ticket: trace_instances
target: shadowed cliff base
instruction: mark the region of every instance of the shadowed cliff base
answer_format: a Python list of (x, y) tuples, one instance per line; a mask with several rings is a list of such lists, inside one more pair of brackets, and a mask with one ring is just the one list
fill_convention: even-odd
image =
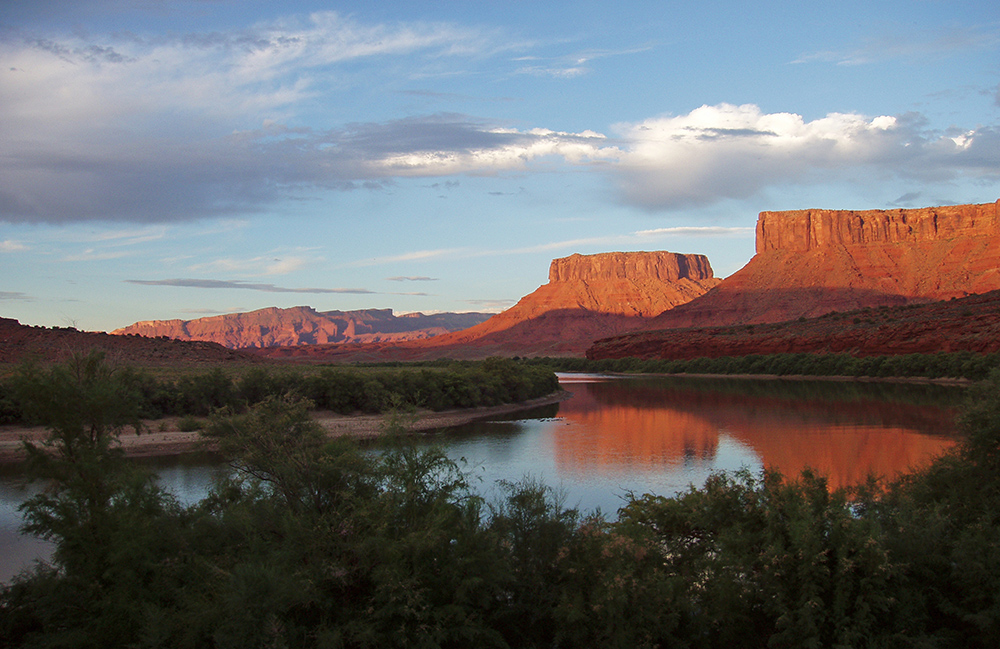
[[(646, 359), (685, 359), (803, 352), (834, 353), (843, 352), (858, 356), (965, 351), (983, 353), (1000, 352), (1000, 290), (984, 294), (940, 302), (868, 308), (847, 312), (830, 313), (822, 317), (774, 323), (738, 325), (723, 327), (686, 328), (634, 332), (597, 341), (587, 352), (587, 357), (593, 359), (634, 357)], [(795, 301), (797, 292), (790, 291), (773, 299)]]

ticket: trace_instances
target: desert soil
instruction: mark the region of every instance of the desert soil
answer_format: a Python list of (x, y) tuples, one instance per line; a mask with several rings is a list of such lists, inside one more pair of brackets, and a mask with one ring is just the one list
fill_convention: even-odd
[[(129, 457), (147, 457), (176, 455), (213, 449), (211, 444), (201, 436), (200, 431), (186, 432), (178, 430), (178, 417), (144, 422), (144, 429), (138, 436), (130, 431), (120, 436), (121, 446)], [(515, 404), (437, 412), (419, 410), (414, 421), (405, 423), (408, 430), (415, 433), (464, 424), (474, 421), (491, 418), (558, 402), (569, 398), (571, 392), (561, 391), (545, 397)], [(364, 415), (348, 416), (327, 412), (316, 412), (313, 418), (332, 436), (350, 435), (361, 439), (377, 437), (383, 431), (387, 420), (386, 415)], [(0, 464), (18, 463), (25, 457), (22, 441), (38, 443), (46, 439), (48, 432), (44, 427), (27, 427), (1, 426), (0, 431)]]

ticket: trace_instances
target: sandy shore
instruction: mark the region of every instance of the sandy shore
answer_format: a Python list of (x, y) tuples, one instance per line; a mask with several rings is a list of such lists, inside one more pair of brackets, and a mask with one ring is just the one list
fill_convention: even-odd
[[(183, 432), (177, 429), (179, 418), (174, 417), (144, 422), (145, 429), (139, 436), (129, 432), (119, 437), (122, 447), (129, 457), (148, 457), (176, 455), (212, 449), (198, 432)], [(479, 420), (491, 418), (558, 402), (569, 398), (571, 392), (561, 391), (545, 397), (520, 403), (497, 406), (436, 412), (430, 411), (420, 411), (416, 413), (416, 419), (406, 427), (411, 431), (419, 432), (459, 425)], [(386, 423), (386, 415), (368, 415), (348, 416), (327, 412), (316, 412), (313, 417), (332, 436), (350, 435), (360, 438), (373, 438), (381, 433)], [(2, 426), (0, 430), (0, 464), (17, 463), (24, 458), (23, 441), (41, 442), (49, 435), (44, 427), (20, 427)]]

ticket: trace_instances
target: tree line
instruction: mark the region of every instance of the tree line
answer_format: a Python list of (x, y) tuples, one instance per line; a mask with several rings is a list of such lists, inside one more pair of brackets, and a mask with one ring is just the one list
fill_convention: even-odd
[(52, 432), (48, 447), (29, 447), (29, 470), (52, 486), (23, 504), (24, 531), (55, 542), (53, 560), (25, 572), (0, 591), (0, 645), (15, 647), (782, 647), (995, 647), (1000, 645), (1000, 371), (973, 387), (961, 420), (964, 442), (927, 468), (897, 480), (835, 490), (812, 471), (788, 478), (772, 471), (720, 473), (676, 496), (632, 494), (613, 520), (566, 506), (551, 488), (530, 479), (501, 485), (502, 495), (488, 502), (479, 496), (466, 468), (433, 449), (419, 450), (391, 432), (379, 452), (367, 452), (348, 438), (326, 439), (296, 396), (268, 396), (241, 412), (217, 412), (207, 429), (230, 460), (234, 471), (198, 503), (184, 507), (115, 447), (116, 436), (139, 421), (139, 403), (120, 397), (119, 374), (96, 360), (59, 372), (41, 372), (22, 399)]
[(799, 353), (755, 354), (733, 357), (702, 357), (685, 360), (626, 358), (610, 359), (563, 358), (545, 358), (523, 359), (526, 363), (541, 364), (560, 371), (585, 372), (626, 372), (631, 373), (780, 375), (820, 376), (953, 378), (977, 381), (983, 380), (995, 369), (1000, 367), (1000, 353), (979, 354), (967, 351), (891, 355), (855, 356), (848, 353)]
[[(206, 371), (187, 373), (175, 378), (163, 378), (130, 366), (116, 368), (114, 383), (122, 398), (136, 402), (141, 419), (156, 419), (168, 416), (207, 416), (220, 409), (243, 410), (269, 398), (289, 396), (311, 402), (314, 408), (345, 414), (379, 414), (395, 408), (427, 409), (436, 411), (513, 403), (540, 397), (559, 390), (558, 381), (550, 369), (501, 358), (490, 358), (480, 362), (440, 362), (436, 367), (406, 368), (401, 367), (363, 368), (336, 366), (309, 369), (253, 367), (229, 372), (218, 366)], [(0, 423), (41, 423), (18, 396), (32, 392), (31, 384), (37, 381), (70, 382), (85, 360), (85, 354), (66, 364), (48, 369), (29, 363), (21, 366), (0, 385)]]

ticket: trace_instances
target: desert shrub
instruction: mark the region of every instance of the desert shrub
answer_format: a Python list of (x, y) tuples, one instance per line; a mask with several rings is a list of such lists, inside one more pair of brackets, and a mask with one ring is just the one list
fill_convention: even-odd
[(203, 421), (192, 415), (186, 415), (181, 417), (177, 425), (178, 430), (182, 432), (192, 432), (200, 430), (203, 428)]

